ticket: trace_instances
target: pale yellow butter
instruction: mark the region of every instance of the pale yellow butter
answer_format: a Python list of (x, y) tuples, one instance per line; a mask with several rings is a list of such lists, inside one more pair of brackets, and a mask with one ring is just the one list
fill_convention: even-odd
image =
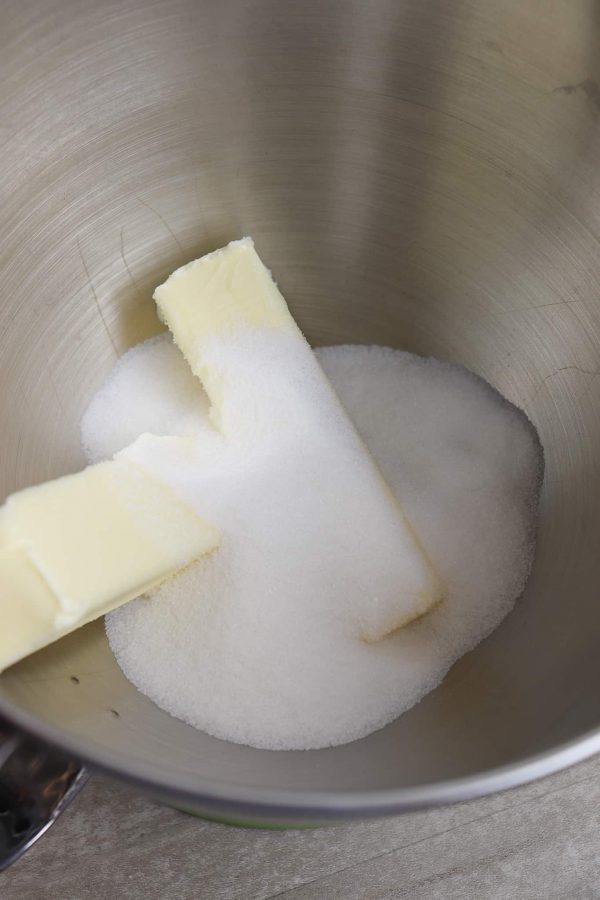
[(200, 378), (211, 400), (210, 418), (218, 427), (222, 390), (220, 375), (204, 363), (202, 352), (202, 339), (244, 328), (293, 331), (304, 342), (303, 336), (290, 313), (285, 300), (256, 252), (251, 238), (246, 237), (189, 263), (174, 272), (153, 294), (159, 315), (171, 331), (177, 344), (194, 374)]
[(252, 238), (246, 237), (193, 261), (177, 270), (153, 292), (159, 314), (174, 335), (176, 341), (196, 375), (196, 348), (201, 338), (243, 326), (268, 329), (285, 328), (300, 332), (277, 286), (256, 252)]
[(0, 548), (0, 670), (52, 641), (62, 633), (57, 624), (61, 611), (58, 601), (46, 582), (31, 562), (23, 545)]
[[(254, 333), (262, 331), (293, 341), (304, 357), (314, 362), (310, 348), (294, 320), (280, 291), (256, 252), (252, 238), (245, 237), (190, 263), (174, 272), (154, 293), (160, 317), (167, 325), (193, 372), (202, 380), (211, 402), (210, 417), (218, 429), (222, 425), (223, 387), (226, 362), (215, 366), (205, 352), (208, 343), (215, 338), (233, 347), (244, 329)], [(359, 612), (357, 627), (362, 640), (375, 642), (426, 613), (442, 599), (442, 587), (421, 544), (376, 467), (366, 448), (362, 446), (366, 463), (363, 469), (371, 486), (368, 502), (371, 509), (388, 511), (390, 526), (396, 538), (396, 551), (406, 562), (406, 581), (398, 580), (397, 592), (387, 590), (386, 599), (377, 597)], [(330, 413), (333, 418), (348, 419), (331, 391)], [(356, 443), (362, 445), (349, 421), (348, 429), (354, 432)], [(246, 384), (237, 382), (238, 389), (246, 392)], [(321, 437), (317, 434), (313, 437), (318, 444)], [(333, 541), (341, 537), (331, 534)]]
[(219, 544), (219, 532), (176, 497), (173, 491), (128, 459), (119, 458), (90, 467), (79, 473), (24, 490), (9, 497), (0, 511), (0, 670), (79, 626), (98, 617), (146, 591)]

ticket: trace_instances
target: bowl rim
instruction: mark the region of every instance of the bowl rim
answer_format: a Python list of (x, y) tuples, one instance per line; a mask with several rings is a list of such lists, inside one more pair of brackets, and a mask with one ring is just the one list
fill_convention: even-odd
[(219, 815), (259, 816), (276, 821), (315, 821), (319, 823), (360, 818), (383, 817), (467, 801), (514, 788), (553, 774), (585, 760), (600, 752), (600, 726), (549, 750), (519, 759), (511, 763), (462, 777), (397, 788), (334, 791), (320, 790), (309, 791), (245, 786), (197, 779), (197, 786), (191, 789), (189, 777), (160, 777), (156, 767), (144, 760), (134, 763), (123, 762), (122, 755), (108, 751), (98, 752), (85, 740), (65, 734), (61, 729), (43, 721), (5, 698), (0, 698), (0, 712), (15, 726), (53, 746), (76, 757), (93, 770), (138, 787), (143, 791), (187, 811)]

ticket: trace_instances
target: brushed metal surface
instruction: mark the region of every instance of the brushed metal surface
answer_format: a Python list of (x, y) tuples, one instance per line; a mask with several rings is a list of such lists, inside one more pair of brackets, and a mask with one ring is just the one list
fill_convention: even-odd
[(117, 356), (134, 342), (159, 330), (150, 292), (174, 267), (234, 237), (250, 232), (312, 342), (379, 342), (463, 362), (525, 409), (539, 429), (547, 459), (537, 562), (526, 596), (498, 631), (454, 668), (442, 687), (393, 725), (357, 743), (332, 750), (277, 754), (230, 745), (205, 736), (157, 709), (124, 680), (109, 651), (101, 625), (96, 623), (0, 676), (0, 711), (75, 752), (189, 805), (248, 812), (262, 804), (274, 818), (305, 806), (305, 816), (394, 809), (466, 796), (517, 782), (600, 749), (600, 656), (598, 652), (600, 561), (600, 12), (593, 0), (507, 0), (501, 4), (436, 0), (282, 0), (102, 0), (28, 0), (3, 4), (0, 13), (0, 494), (81, 466), (77, 429), (81, 412)]

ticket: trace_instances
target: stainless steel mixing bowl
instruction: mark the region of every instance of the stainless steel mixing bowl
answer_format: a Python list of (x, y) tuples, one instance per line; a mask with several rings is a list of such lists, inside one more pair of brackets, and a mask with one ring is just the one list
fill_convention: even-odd
[(174, 267), (241, 234), (252, 234), (302, 326), (313, 343), (378, 342), (459, 361), (485, 377), (527, 412), (539, 429), (547, 459), (537, 560), (525, 597), (496, 633), (454, 668), (442, 686), (391, 726), (351, 745), (321, 751), (280, 753), (254, 750), (213, 739), (164, 714), (125, 680), (110, 652), (99, 622), (5, 672), (0, 678), (0, 711), (12, 722), (88, 761), (181, 806), (212, 815), (297, 823), (385, 813), (476, 796), (549, 772), (600, 750), (600, 167), (599, 6), (592, 0), (455, 0), (23, 0), (0, 7), (0, 494), (80, 468), (79, 421), (83, 408), (121, 352), (159, 330), (150, 292)]

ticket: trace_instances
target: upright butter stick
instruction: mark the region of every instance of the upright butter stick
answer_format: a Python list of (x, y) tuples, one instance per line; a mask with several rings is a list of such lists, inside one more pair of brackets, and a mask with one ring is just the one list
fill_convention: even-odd
[[(247, 237), (178, 269), (154, 294), (160, 316), (168, 326), (193, 371), (202, 381), (211, 401), (211, 420), (227, 439), (246, 441), (249, 451), (255, 452), (270, 429), (281, 447), (290, 447), (290, 484), (294, 484), (303, 513), (297, 517), (301, 530), (311, 518), (325, 553), (348, 563), (344, 572), (323, 564), (328, 579), (348, 584), (346, 616), (352, 620), (355, 634), (367, 642), (376, 641), (427, 612), (441, 599), (441, 586), (423, 549), (337, 399), (270, 274), (257, 255), (252, 240)], [(289, 547), (283, 549), (296, 563), (305, 543), (292, 533)], [(277, 497), (264, 497), (266, 506), (277, 504)], [(332, 607), (331, 616), (341, 616), (340, 610)]]
[(14, 493), (0, 509), (0, 671), (43, 646), (150, 589), (219, 544), (219, 532), (178, 499), (172, 491), (133, 462), (118, 457), (112, 461), (92, 466), (81, 472)]

